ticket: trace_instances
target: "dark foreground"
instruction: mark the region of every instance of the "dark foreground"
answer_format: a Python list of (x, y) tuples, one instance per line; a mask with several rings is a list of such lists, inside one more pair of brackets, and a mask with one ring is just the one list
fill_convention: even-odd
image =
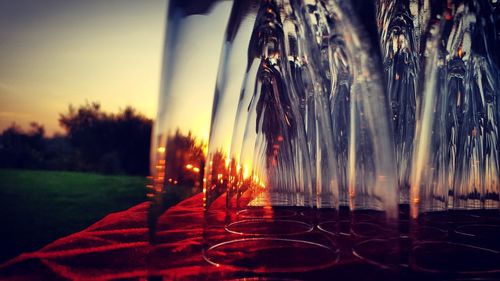
[(52, 171), (0, 170), (0, 263), (5, 261), (23, 252), (36, 250), (56, 239), (80, 230), (99, 220), (111, 212), (123, 210), (146, 200), (145, 193), (145, 185), (146, 179), (142, 177), (120, 176), (109, 176), (87, 173)]

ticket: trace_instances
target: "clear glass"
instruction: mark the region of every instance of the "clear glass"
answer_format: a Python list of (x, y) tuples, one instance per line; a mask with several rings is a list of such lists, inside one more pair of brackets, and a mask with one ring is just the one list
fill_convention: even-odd
[(419, 40), (418, 17), (419, 7), (416, 1), (398, 1), (378, 0), (377, 5), (377, 19), (379, 23), (379, 32), (385, 78), (386, 88), (389, 97), (392, 114), (392, 125), (396, 154), (396, 159), (400, 204), (409, 204), (410, 177), (416, 122), (416, 106), (418, 90), (418, 81), (420, 65), (419, 49)]
[(418, 141), (414, 147), (412, 174), (412, 217), (417, 218), (419, 213), (447, 211), (448, 205), (448, 195), (451, 184), (450, 175), (454, 173), (449, 151), (450, 147), (445, 136), (446, 113), (443, 111), (447, 108), (439, 104), (447, 104), (447, 96), (439, 92), (443, 78), (444, 66), (443, 52), (440, 46), (440, 41), (443, 24), (443, 20), (438, 20), (430, 26), (426, 40), (426, 48), (424, 52), (425, 62), (424, 81), (422, 86), (423, 96), (419, 106), (418, 127)]
[(231, 1), (191, 1), (171, 0), (168, 5), (161, 85), (156, 118), (152, 135), (151, 164), (151, 183), (148, 187), (148, 196), (151, 200), (149, 215), (149, 225), (151, 242), (156, 243), (162, 239), (157, 235), (168, 225), (162, 224), (161, 216), (167, 208), (181, 199), (202, 191), (202, 184), (211, 114), (211, 107), (218, 63), (224, 33), (232, 3)]
[[(317, 138), (331, 138), (322, 148), (323, 154), (333, 156), (333, 162), (317, 163), (323, 173), (317, 177), (327, 178), (332, 185), (326, 193), (323, 189), (319, 191), (319, 228), (333, 234), (349, 235), (350, 231), (349, 201), (348, 190), (348, 168), (350, 117), (350, 101), (353, 78), (351, 66), (351, 59), (353, 55), (347, 46), (349, 42), (341, 23), (345, 18), (337, 14), (341, 10), (336, 11), (330, 6), (335, 5), (328, 2), (326, 23), (328, 28), (324, 28), (328, 33), (329, 42), (327, 51), (320, 52), (323, 63), (324, 73), (322, 77), (326, 88), (327, 117), (322, 118), (331, 119), (331, 130), (325, 130), (329, 135), (323, 134)], [(323, 175), (329, 173), (329, 177)], [(332, 151), (328, 150), (330, 146)]]
[[(162, 244), (162, 231), (178, 227), (162, 223), (162, 216), (173, 199), (204, 191), (203, 257), (207, 262), (220, 268), (253, 274), (309, 272), (338, 265), (342, 247), (362, 260), (383, 269), (399, 269), (402, 262), (413, 270), (429, 273), (476, 274), (500, 272), (499, 214), (500, 162), (499, 125), (500, 119), (498, 5), (488, 0), (454, 1), (398, 0), (394, 1), (280, 0), (195, 1), (174, 0), (169, 3), (161, 92), (152, 141), (149, 227), (153, 244)], [(408, 203), (412, 220), (403, 214)]]
[(349, 88), (349, 94), (345, 97), (348, 101), (349, 115), (348, 122), (348, 134), (347, 180), (351, 221), (350, 232), (353, 243), (353, 253), (364, 260), (379, 266), (396, 269), (399, 265), (398, 205), (399, 201), (396, 173), (396, 165), (393, 140), (391, 130), (389, 102), (382, 83), (382, 76), (380, 70), (379, 56), (374, 52), (377, 48), (373, 46), (368, 33), (361, 23), (361, 19), (355, 11), (359, 10), (358, 3), (341, 2), (329, 2), (328, 8), (337, 25), (337, 30), (344, 43), (345, 64), (349, 70), (351, 84)]
[(458, 1), (446, 3), (435, 3), (431, 8), (432, 15), (426, 39), (422, 93), (422, 101), (417, 120), (417, 140), (413, 157), (411, 213), (416, 220), (412, 232), (414, 241), (410, 256), (410, 266), (417, 271), (476, 275), (500, 271), (498, 237), (494, 238), (498, 233), (498, 170), (498, 63), (494, 61), (497, 56), (494, 46), (498, 40), (493, 30), (495, 25), (492, 5), (487, 1)]
[[(380, 266), (393, 268), (399, 266), (398, 227), (398, 195), (395, 160), (388, 97), (384, 94), (377, 56), (373, 57), (371, 44), (349, 3), (330, 1), (259, 1), (257, 5), (235, 3), (229, 25), (237, 27), (227, 31), (216, 90), (205, 182), (205, 217), (204, 258), (216, 266), (234, 266), (260, 272), (305, 271), (330, 266), (337, 262), (338, 252), (333, 235), (337, 233), (339, 194), (345, 194), (352, 213), (352, 223), (349, 232), (355, 243), (353, 250), (356, 256)], [(391, 255), (380, 255), (387, 246), (391, 248)], [(319, 232), (315, 225), (317, 214), (314, 210), (319, 210)], [(380, 250), (374, 256), (373, 248)]]
[(423, 212), (447, 210), (498, 209), (499, 177), (498, 142), (498, 66), (494, 59), (496, 55), (494, 45), (497, 40), (491, 30), (494, 26), (491, 7), (488, 2), (473, 1), (453, 4), (445, 8), (431, 28), (427, 37), (425, 78), (423, 88), (423, 101), (419, 119), (419, 138), (414, 157), (413, 184), (415, 188), (413, 193), (414, 217)]
[[(335, 235), (338, 231), (339, 183), (339, 169), (346, 166), (347, 161), (340, 163), (336, 157), (335, 137), (336, 133), (335, 126), (340, 127), (336, 122), (341, 118), (335, 119), (336, 110), (342, 110), (337, 93), (342, 86), (335, 86), (339, 78), (337, 73), (344, 70), (338, 59), (342, 54), (334, 32), (336, 25), (328, 10), (326, 1), (291, 1), (284, 25), (287, 29), (287, 50), (291, 68), (293, 88), (300, 99), (300, 110), (304, 123), (310, 159), (313, 194), (313, 204), (318, 210), (318, 228), (328, 233)], [(347, 130), (338, 132), (343, 138), (347, 136)]]
[[(205, 197), (204, 258), (209, 262), (218, 266), (231, 266), (259, 272), (283, 272), (306, 271), (330, 266), (338, 260), (338, 250), (332, 238), (314, 228), (317, 183), (310, 153), (316, 149), (310, 141), (318, 131), (306, 122), (318, 122), (309, 104), (317, 102), (309, 77), (314, 70), (304, 64), (306, 56), (303, 28), (299, 21), (300, 4), (286, 1), (237, 1), (233, 8), (226, 37), (216, 90), (206, 174)], [(328, 120), (323, 118), (318, 123)]]
[(451, 141), (450, 146), (454, 149), (455, 173), (453, 180), (453, 209), (481, 209), (488, 208), (499, 209), (499, 172), (498, 145), (499, 141), (498, 114), (498, 99), (499, 75), (498, 64), (493, 61), (498, 55), (498, 41), (494, 33), (493, 10), (489, 3), (482, 1), (474, 1), (457, 4), (453, 8), (453, 18), (443, 33), (447, 53), (446, 60), (447, 69), (443, 92), (449, 97), (448, 126)]

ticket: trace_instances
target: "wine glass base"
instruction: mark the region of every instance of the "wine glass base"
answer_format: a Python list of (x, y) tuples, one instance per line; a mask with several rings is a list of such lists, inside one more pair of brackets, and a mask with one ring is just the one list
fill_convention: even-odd
[(410, 265), (414, 270), (418, 271), (434, 273), (476, 274), (500, 272), (500, 253), (494, 250), (470, 245), (450, 242), (429, 241), (416, 244), (412, 249), (410, 255)]
[(247, 238), (228, 241), (213, 246), (204, 251), (203, 256), (206, 261), (218, 267), (225, 266), (262, 273), (279, 272), (303, 272), (322, 269), (335, 265), (338, 261), (339, 257), (339, 250), (335, 248), (316, 243), (301, 240), (277, 238)]
[(394, 269), (398, 268), (401, 264), (401, 254), (400, 250), (401, 246), (401, 240), (398, 238), (388, 239), (384, 239), (374, 238), (357, 243), (353, 245), (352, 250), (353, 254), (357, 257), (364, 261), (384, 269)]
[(289, 235), (295, 235), (310, 232), (313, 230), (313, 226), (309, 224), (299, 221), (294, 220), (278, 219), (247, 219), (230, 223), (225, 227), (226, 231), (233, 234), (243, 235), (258, 236), (266, 236)]
[(297, 212), (289, 209), (281, 208), (273, 207), (275, 208), (250, 208), (241, 210), (237, 214), (239, 218), (246, 219), (257, 219), (261, 218), (266, 219), (273, 219), (290, 218), (296, 216)]

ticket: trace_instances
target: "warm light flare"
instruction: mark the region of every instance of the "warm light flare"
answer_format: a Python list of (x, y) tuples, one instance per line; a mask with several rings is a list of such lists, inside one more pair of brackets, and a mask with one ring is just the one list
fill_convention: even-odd
[(250, 176), (250, 172), (248, 167), (249, 166), (245, 164), (243, 170), (243, 177), (244, 179), (248, 179)]

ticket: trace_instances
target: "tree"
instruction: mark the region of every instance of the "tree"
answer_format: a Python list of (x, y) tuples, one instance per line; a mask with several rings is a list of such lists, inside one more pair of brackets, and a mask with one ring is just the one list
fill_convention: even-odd
[(44, 157), (44, 137), (45, 131), (43, 126), (33, 121), (30, 125), (30, 129), (26, 132), (22, 130), (19, 126), (14, 123), (9, 127), (5, 129), (0, 137), (0, 168), (42, 168)]
[(166, 161), (166, 173), (165, 178), (170, 179), (180, 185), (193, 186), (196, 182), (201, 182), (205, 163), (205, 157), (203, 149), (203, 144), (194, 137), (190, 131), (187, 135), (183, 135), (178, 128), (175, 134), (167, 139), (165, 159)]
[(141, 114), (131, 107), (127, 107), (116, 115), (103, 112), (98, 102), (88, 103), (76, 108), (70, 105), (67, 114), (60, 114), (59, 123), (66, 130), (68, 139), (75, 149), (77, 156), (79, 170), (94, 171), (106, 173), (121, 173), (146, 175), (149, 171), (149, 155), (152, 121)]

